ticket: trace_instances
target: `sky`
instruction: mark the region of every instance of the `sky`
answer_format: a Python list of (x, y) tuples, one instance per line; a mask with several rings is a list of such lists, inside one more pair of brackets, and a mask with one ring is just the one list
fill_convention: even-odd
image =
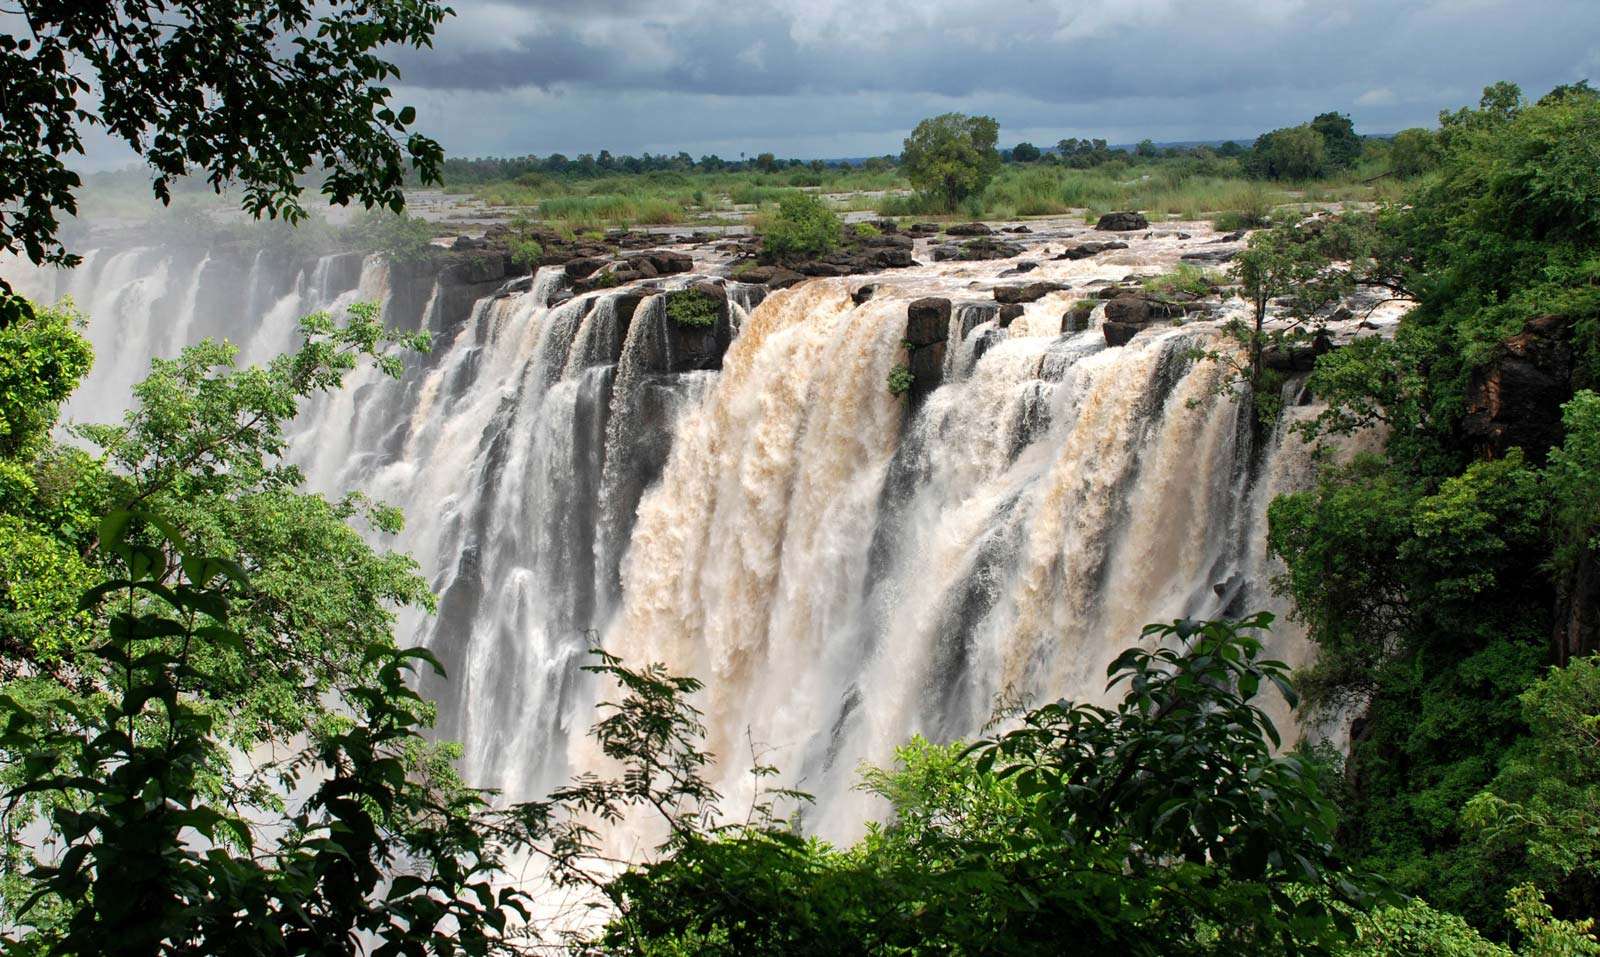
[(1362, 132), (1385, 133), (1434, 122), (1439, 109), (1475, 103), (1484, 84), (1510, 78), (1534, 96), (1561, 82), (1600, 75), (1600, 0), (914, 0), (449, 0), (457, 15), (440, 29), (433, 50), (399, 55), (402, 99), (417, 106), (422, 127), (453, 155), (674, 152), (825, 157), (894, 153), (918, 119), (950, 110), (991, 115), (1000, 121), (1002, 146), (1025, 140), (1045, 146), (1067, 136), (1096, 136), (1119, 142), (1244, 138), (1333, 109), (1350, 114)]
[(784, 157), (855, 157), (895, 152), (918, 119), (952, 110), (991, 115), (1000, 122), (1002, 147), (1024, 140), (1047, 146), (1066, 136), (1102, 137), (1114, 142), (1242, 139), (1331, 110), (1349, 113), (1361, 132), (1382, 133), (1433, 123), (1439, 110), (1475, 103), (1484, 84), (1509, 78), (1534, 97), (1558, 83), (1600, 75), (1600, 0), (886, 0), (447, 0), (457, 13), (440, 28), (432, 50), (390, 52), (403, 73), (396, 100), (417, 106), (420, 126), (453, 156), (665, 152), (714, 153), (729, 159), (770, 151)]

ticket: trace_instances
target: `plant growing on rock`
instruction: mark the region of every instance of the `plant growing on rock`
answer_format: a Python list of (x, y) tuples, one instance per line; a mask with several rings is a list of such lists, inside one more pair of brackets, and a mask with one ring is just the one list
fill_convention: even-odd
[(897, 397), (908, 393), (914, 384), (915, 378), (909, 367), (903, 364), (899, 364), (892, 369), (887, 378), (887, 386), (890, 394)]
[(690, 289), (668, 293), (666, 301), (666, 311), (668, 316), (681, 325), (699, 328), (708, 328), (716, 325), (721, 313), (720, 303), (716, 298), (701, 291)]

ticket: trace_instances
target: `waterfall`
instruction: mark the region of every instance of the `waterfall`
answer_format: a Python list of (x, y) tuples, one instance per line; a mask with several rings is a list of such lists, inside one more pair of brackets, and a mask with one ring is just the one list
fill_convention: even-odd
[[(451, 676), (424, 686), (439, 702), (441, 735), (463, 741), (465, 778), (517, 798), (534, 797), (596, 759), (584, 733), (605, 690), (579, 670), (596, 643), (635, 666), (655, 661), (706, 682), (701, 698), (719, 788), (737, 809), (750, 799), (752, 747), (816, 799), (806, 825), (827, 837), (852, 837), (875, 807), (854, 786), (861, 761), (884, 762), (914, 733), (946, 740), (978, 733), (998, 705), (1067, 697), (1104, 700), (1104, 669), (1148, 621), (1269, 609), (1281, 615), (1273, 654), (1300, 663), (1310, 652), (1268, 586), (1277, 570), (1265, 547), (1266, 504), (1314, 477), (1314, 453), (1283, 426), (1260, 449), (1220, 366), (1191, 358), (1217, 334), (1210, 322), (1151, 329), (1112, 349), (1098, 328), (1061, 335), (1061, 310), (1082, 292), (1053, 292), (1004, 324), (993, 301), (956, 302), (950, 312), (940, 385), (914, 398), (889, 393), (889, 372), (905, 362), (908, 302), (931, 292), (947, 296), (989, 281), (995, 264), (955, 263), (900, 272), (860, 305), (850, 295), (860, 281), (826, 278), (774, 293), (720, 279), (727, 317), (692, 342), (668, 315), (663, 294), (703, 280), (685, 276), (575, 295), (559, 266), (519, 281), (470, 279), (345, 253), (301, 260), (278, 252), (140, 248), (95, 250), (70, 274), (0, 264), (23, 291), (49, 301), (69, 294), (88, 316), (99, 361), (66, 413), (78, 421), (114, 419), (151, 360), (203, 335), (226, 335), (252, 363), (294, 347), (300, 315), (377, 301), (392, 325), (432, 332), (436, 346), (395, 381), (362, 369), (339, 392), (310, 401), (295, 424), (290, 453), (317, 492), (360, 491), (405, 511), (406, 530), (381, 544), (416, 556), (439, 600), (437, 615), (405, 614), (399, 639), (432, 648)], [(1175, 263), (1182, 246), (1157, 237), (1144, 252), (1039, 267), (1039, 275), (1084, 285)]]

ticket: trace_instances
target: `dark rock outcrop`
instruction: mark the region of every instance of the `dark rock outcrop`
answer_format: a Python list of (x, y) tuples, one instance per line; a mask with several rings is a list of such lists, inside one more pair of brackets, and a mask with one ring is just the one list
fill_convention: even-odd
[(1466, 440), (1482, 453), (1499, 456), (1512, 447), (1520, 447), (1534, 462), (1542, 462), (1548, 450), (1562, 439), (1561, 406), (1572, 397), (1573, 355), (1570, 318), (1558, 316), (1543, 316), (1529, 320), (1519, 334), (1506, 340), (1490, 362), (1473, 372), (1467, 385), (1467, 409), (1461, 426)]
[(932, 253), (934, 261), (971, 261), (994, 260), (1012, 258), (1023, 253), (1023, 247), (1016, 244), (985, 237), (965, 242), (959, 245), (943, 245), (934, 247)]
[(987, 236), (993, 235), (994, 231), (991, 227), (981, 222), (954, 224), (946, 228), (945, 232), (949, 235), (966, 237)]
[(872, 299), (877, 290), (876, 284), (864, 284), (856, 289), (851, 296), (853, 302), (858, 305), (862, 304)]
[(1090, 241), (1067, 247), (1058, 255), (1052, 258), (1056, 260), (1079, 260), (1092, 257), (1106, 251), (1128, 249), (1128, 244), (1120, 241)]
[(1024, 314), (1024, 306), (1019, 303), (1008, 303), (1000, 306), (995, 319), (996, 326), (1001, 329), (1008, 328), (1011, 323)]
[(950, 299), (938, 297), (928, 297), (913, 301), (908, 305), (907, 324), (905, 338), (912, 348), (916, 348), (943, 341), (947, 338), (952, 306)]
[(1145, 216), (1136, 211), (1122, 211), (1108, 213), (1101, 216), (1094, 227), (1096, 230), (1121, 232), (1141, 230), (1149, 227), (1149, 223)]
[(1038, 263), (1031, 261), (1023, 260), (1018, 262), (1012, 267), (1003, 271), (999, 275), (1000, 279), (1024, 274), (1032, 271), (1038, 268)]
[(995, 286), (993, 293), (995, 300), (1003, 304), (1018, 304), (1038, 301), (1051, 293), (1064, 288), (1061, 284), (1052, 282), (1036, 282), (1023, 285)]

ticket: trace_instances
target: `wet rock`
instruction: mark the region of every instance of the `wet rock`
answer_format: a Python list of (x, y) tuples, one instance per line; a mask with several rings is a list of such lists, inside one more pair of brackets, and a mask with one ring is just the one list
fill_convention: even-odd
[(877, 284), (865, 284), (854, 291), (851, 298), (854, 303), (858, 305), (862, 304), (872, 299), (877, 290)]
[(1027, 225), (1017, 225), (1015, 226), (1003, 228), (1001, 232), (1012, 234), (1029, 234), (1033, 232)]
[(1024, 306), (1019, 303), (1010, 303), (1001, 305), (996, 315), (995, 324), (997, 328), (1006, 329), (1016, 319), (1021, 317), (1025, 311)]
[(907, 228), (907, 232), (928, 234), (937, 233), (939, 229), (938, 225), (933, 223), (913, 223)]
[(1106, 251), (1125, 249), (1129, 248), (1127, 243), (1116, 241), (1091, 241), (1068, 247), (1053, 259), (1058, 260), (1070, 260), (1074, 261), (1092, 257)]
[(1020, 245), (988, 238), (980, 238), (965, 242), (958, 246), (949, 244), (933, 247), (933, 257), (935, 261), (957, 260), (962, 261), (974, 261), (1006, 259), (1021, 255), (1024, 250)]
[(771, 289), (780, 289), (795, 285), (803, 281), (807, 277), (797, 272), (780, 266), (762, 265), (742, 271), (736, 278), (742, 282), (765, 285)]
[(1213, 244), (1227, 243), (1240, 241), (1244, 239), (1247, 233), (1247, 229), (1241, 229), (1236, 231), (1226, 234), (1212, 241)]
[(488, 247), (489, 243), (487, 239), (462, 235), (458, 235), (452, 243), (450, 248), (455, 251), (466, 251), (484, 249)]
[(912, 349), (938, 342), (943, 342), (947, 338), (952, 306), (950, 299), (939, 297), (928, 297), (912, 301), (908, 307), (906, 332), (904, 338)]
[(676, 251), (656, 249), (626, 256), (624, 260), (636, 270), (647, 276), (676, 274), (690, 272), (693, 267), (693, 259), (688, 254)]
[(1149, 326), (1145, 324), (1117, 322), (1108, 320), (1101, 327), (1107, 345), (1111, 347), (1120, 347), (1128, 342), (1141, 331)]
[(1149, 221), (1140, 213), (1136, 211), (1109, 212), (1100, 217), (1094, 228), (1100, 231), (1134, 231), (1148, 229)]
[(1080, 300), (1064, 313), (1062, 319), (1062, 333), (1076, 333), (1088, 330), (1095, 304), (1094, 300)]
[(1023, 260), (1017, 263), (1012, 267), (1000, 273), (998, 277), (1003, 278), (1020, 275), (1030, 272), (1038, 268), (1037, 262)]
[(1125, 323), (1142, 324), (1164, 319), (1180, 318), (1186, 313), (1182, 305), (1148, 297), (1136, 296), (1122, 296), (1110, 300), (1106, 303), (1105, 314), (1107, 320)]
[(967, 237), (994, 235), (994, 230), (986, 224), (979, 222), (953, 224), (944, 231), (949, 235)]
[(587, 278), (608, 264), (608, 260), (598, 257), (579, 257), (566, 262), (563, 268), (565, 273), (569, 278), (578, 279)]
[(1005, 304), (1018, 304), (1038, 301), (1051, 293), (1064, 288), (1061, 284), (1052, 282), (1037, 282), (1024, 285), (997, 286), (992, 292), (996, 301)]

